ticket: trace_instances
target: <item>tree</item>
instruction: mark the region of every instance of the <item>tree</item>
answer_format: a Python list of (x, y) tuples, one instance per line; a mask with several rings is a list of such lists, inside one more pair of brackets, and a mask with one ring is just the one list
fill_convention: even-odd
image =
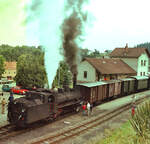
[(89, 57), (89, 56), (91, 52), (91, 51), (86, 48), (85, 49), (81, 49), (79, 50), (82, 58)]
[(17, 73), (15, 78), (16, 80), (17, 85), (19, 85), (23, 87), (30, 88), (34, 87), (32, 86), (40, 87), (44, 87), (44, 86), (47, 82), (47, 78), (45, 69), (44, 64), (44, 55), (41, 55), (37, 57), (33, 56), (30, 54), (25, 54), (27, 55), (22, 55), (18, 58), (17, 69)]
[(43, 52), (43, 48), (42, 46), (38, 46), (38, 48), (37, 48), (33, 46), (17, 46), (13, 47), (8, 45), (0, 45), (0, 54), (3, 55), (7, 62), (8, 61), (18, 61), (18, 57), (22, 55), (23, 54), (29, 54), (34, 55), (36, 56), (41, 54), (45, 52)]
[(67, 62), (61, 61), (59, 65), (59, 69), (58, 67), (57, 72), (55, 78), (53, 82), (53, 87), (63, 87), (63, 85), (70, 85), (71, 84), (72, 76), (71, 71), (70, 73), (69, 66), (65, 63)]
[(150, 115), (150, 102), (148, 99), (147, 101), (138, 106), (135, 112), (135, 114), (130, 121), (131, 125), (136, 133), (135, 142), (138, 143), (145, 144), (149, 144), (150, 142), (150, 121), (149, 123)]
[(71, 83), (71, 77), (69, 76), (67, 71), (64, 71), (63, 80), (63, 87), (65, 88), (69, 87), (69, 86)]
[(99, 51), (95, 49), (93, 53), (92, 51), (89, 56), (89, 57), (94, 58), (100, 57), (101, 55)]
[(5, 68), (5, 60), (3, 56), (1, 54), (0, 57), (0, 77), (1, 79), (3, 72), (4, 74)]
[(98, 50), (94, 49), (94, 51), (93, 51), (86, 49), (80, 49), (80, 53), (83, 60), (85, 57), (94, 58), (99, 58), (104, 56), (104, 54), (100, 53)]
[(150, 54), (150, 43), (148, 42), (146, 43), (142, 43), (137, 45), (136, 47), (146, 48), (149, 52)]

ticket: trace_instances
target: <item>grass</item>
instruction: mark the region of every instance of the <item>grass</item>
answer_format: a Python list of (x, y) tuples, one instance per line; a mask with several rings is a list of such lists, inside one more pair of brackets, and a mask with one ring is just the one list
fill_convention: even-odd
[(105, 134), (105, 138), (101, 140), (100, 141), (100, 136), (98, 136), (95, 138), (96, 139), (92, 141), (88, 144), (150, 144), (150, 100), (146, 100), (145, 102), (139, 105), (138, 106), (136, 109), (134, 117), (133, 117), (127, 122), (123, 124), (120, 128), (113, 130), (106, 130), (104, 134)]
[(94, 140), (93, 140), (88, 143), (91, 144), (134, 144), (134, 140), (136, 136), (136, 134), (133, 129), (129, 121), (125, 123), (119, 128), (114, 130), (105, 130), (105, 138), (101, 140), (100, 139), (98, 135)]

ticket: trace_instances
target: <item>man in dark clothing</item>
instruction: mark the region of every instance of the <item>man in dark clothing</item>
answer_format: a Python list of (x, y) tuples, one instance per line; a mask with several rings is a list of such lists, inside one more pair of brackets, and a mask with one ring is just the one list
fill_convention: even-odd
[(11, 91), (10, 90), (9, 102), (13, 102), (14, 98), (13, 96), (13, 92)]
[(91, 102), (90, 109), (90, 110), (92, 114), (93, 105)]

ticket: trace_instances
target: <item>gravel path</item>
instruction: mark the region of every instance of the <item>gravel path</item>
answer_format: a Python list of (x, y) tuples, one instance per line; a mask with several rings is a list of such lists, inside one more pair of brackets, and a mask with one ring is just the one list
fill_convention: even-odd
[[(13, 137), (11, 137), (8, 139), (4, 141), (0, 141), (0, 144), (26, 144), (26, 143), (42, 136), (44, 136), (50, 133), (51, 133), (62, 130), (64, 128), (66, 128), (72, 126), (77, 123), (79, 123), (86, 120), (95, 115), (100, 114), (107, 112), (107, 110), (106, 109), (102, 110), (101, 106), (100, 106), (93, 108), (93, 112), (91, 116), (82, 116), (82, 113), (75, 114), (71, 116), (65, 118), (58, 121), (53, 122), (35, 130), (30, 131), (26, 133)], [(103, 124), (98, 127), (94, 128), (91, 130), (77, 137), (71, 139), (60, 144), (87, 144), (87, 143), (98, 135), (99, 135), (100, 138), (104, 138), (104, 131), (107, 129), (114, 129), (119, 127), (130, 118), (130, 115), (131, 111), (123, 113), (122, 114), (114, 118), (110, 121)], [(142, 95), (145, 95), (145, 93), (142, 93)], [(117, 98), (117, 102), (119, 103), (119, 101)], [(145, 92), (148, 93), (149, 93), (149, 91)], [(108, 103), (109, 106), (111, 104), (109, 103)], [(125, 100), (128, 98), (127, 96)], [(106, 106), (106, 103), (105, 107), (108, 107)], [(139, 93), (138, 95), (140, 95)], [(122, 101), (121, 99), (120, 101)]]

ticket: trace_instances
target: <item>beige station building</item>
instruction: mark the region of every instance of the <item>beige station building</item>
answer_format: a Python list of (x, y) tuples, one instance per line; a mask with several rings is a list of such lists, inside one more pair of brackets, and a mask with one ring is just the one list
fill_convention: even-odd
[(3, 78), (7, 78), (9, 80), (13, 80), (13, 79), (16, 75), (16, 62), (5, 62), (5, 71), (2, 76)]

